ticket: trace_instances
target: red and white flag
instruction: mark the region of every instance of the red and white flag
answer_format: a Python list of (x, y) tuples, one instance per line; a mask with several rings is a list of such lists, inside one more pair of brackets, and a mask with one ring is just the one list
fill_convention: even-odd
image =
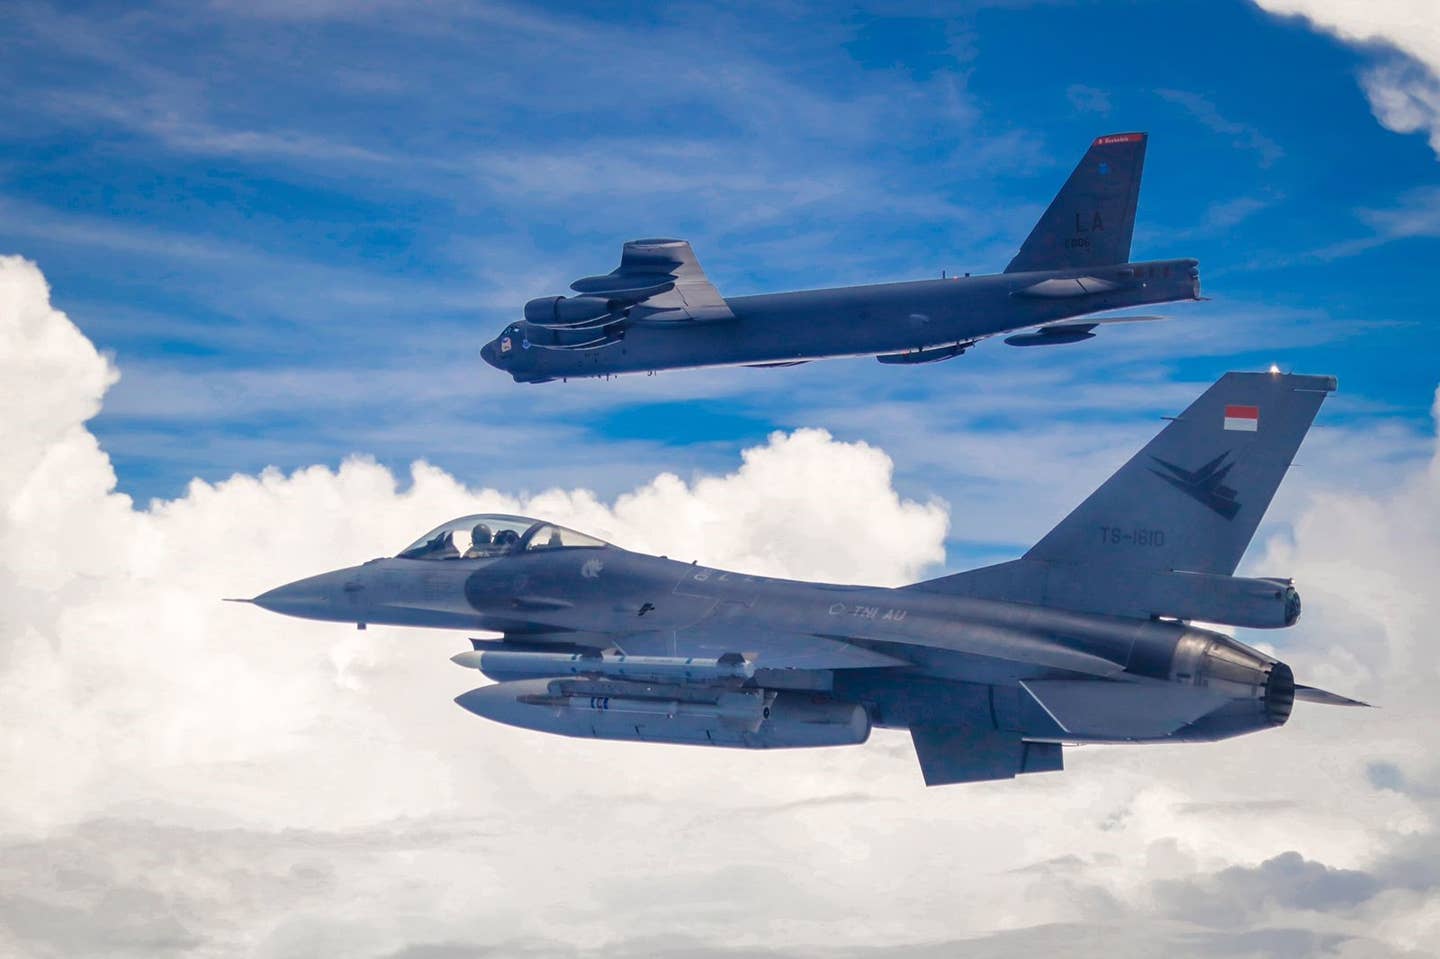
[(1233, 430), (1253, 432), (1258, 432), (1258, 424), (1259, 410), (1258, 406), (1240, 405), (1227, 405), (1224, 410), (1224, 430), (1229, 431)]

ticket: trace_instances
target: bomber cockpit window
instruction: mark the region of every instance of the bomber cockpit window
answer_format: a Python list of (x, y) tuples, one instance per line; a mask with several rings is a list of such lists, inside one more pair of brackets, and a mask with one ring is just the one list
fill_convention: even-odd
[(398, 554), (396, 558), (435, 560), (491, 558), (531, 549), (578, 547), (602, 547), (606, 545), (603, 541), (562, 527), (528, 518), (501, 514), (474, 514), (450, 521), (427, 533)]

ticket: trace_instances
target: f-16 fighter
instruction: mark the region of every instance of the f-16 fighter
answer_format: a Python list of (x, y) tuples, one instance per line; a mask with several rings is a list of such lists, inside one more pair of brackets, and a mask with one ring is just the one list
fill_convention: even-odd
[(1151, 316), (1093, 316), (1114, 309), (1201, 298), (1197, 260), (1128, 261), (1147, 139), (1142, 132), (1097, 137), (1003, 274), (724, 298), (708, 280), (688, 242), (671, 238), (626, 242), (619, 266), (609, 274), (584, 278), (570, 284), (576, 296), (547, 296), (526, 303), (523, 317), (482, 348), (484, 360), (522, 382), (725, 365), (789, 366), (824, 358), (874, 355), (885, 364), (919, 364), (955, 358), (986, 337), (1009, 333), (1004, 342), (1018, 346), (1066, 344), (1090, 338), (1100, 324), (1159, 318)]
[(1334, 378), (1275, 373), (1227, 373), (1020, 559), (895, 589), (801, 582), (742, 574), (631, 552), (548, 522), (513, 516), (465, 516), (427, 533), (399, 554), (281, 586), (251, 600), (262, 608), (311, 619), (496, 631), (502, 640), (479, 640), (453, 660), (496, 681), (458, 696), (457, 703), (476, 715), (515, 726), (579, 737), (754, 748), (863, 744), (873, 726), (909, 728), (928, 785), (994, 779), (1062, 769), (1062, 744), (1212, 741), (1283, 725), (1296, 702), (1361, 705), (1295, 681), (1289, 666), (1227, 635), (1192, 625), (1192, 620), (1263, 629), (1293, 626), (1300, 614), (1300, 597), (1289, 579), (1236, 577), (1237, 566)]

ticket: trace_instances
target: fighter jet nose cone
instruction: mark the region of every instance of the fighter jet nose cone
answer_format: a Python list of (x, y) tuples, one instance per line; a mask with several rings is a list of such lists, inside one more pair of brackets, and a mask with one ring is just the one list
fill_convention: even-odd
[(252, 600), (254, 604), (272, 612), (305, 618), (328, 619), (333, 617), (336, 583), (333, 574), (324, 574), (284, 585), (263, 593)]
[(287, 613), (293, 608), (301, 597), (294, 588), (294, 583), (273, 589), (259, 595), (252, 600), (254, 604), (272, 612)]

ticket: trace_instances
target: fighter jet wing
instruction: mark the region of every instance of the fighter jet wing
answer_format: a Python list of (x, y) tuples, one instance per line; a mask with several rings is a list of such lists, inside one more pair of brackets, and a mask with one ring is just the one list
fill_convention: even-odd
[(839, 640), (806, 633), (766, 631), (762, 633), (745, 632), (722, 626), (702, 624), (690, 628), (639, 632), (615, 637), (615, 646), (630, 655), (646, 655), (715, 658), (729, 653), (740, 652), (759, 669), (790, 670), (824, 670), (908, 666), (907, 661)]
[(683, 240), (658, 238), (630, 241), (624, 245), (620, 265), (609, 274), (583, 278), (572, 283), (571, 288), (582, 295), (603, 298), (614, 304), (629, 302), (628, 317), (631, 322), (659, 323), (709, 321), (732, 319), (733, 313), (703, 271), (689, 243)]

